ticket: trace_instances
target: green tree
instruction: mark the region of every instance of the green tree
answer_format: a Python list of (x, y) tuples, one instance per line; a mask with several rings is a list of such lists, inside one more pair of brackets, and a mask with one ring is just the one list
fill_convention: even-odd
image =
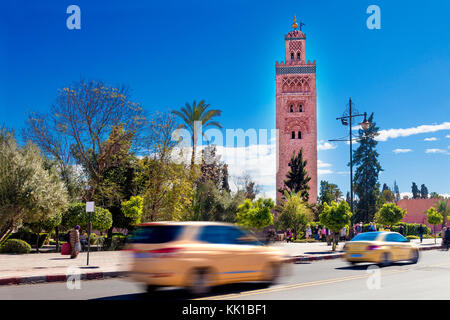
[(15, 138), (14, 132), (5, 128), (0, 128), (0, 244), (7, 238), (14, 228), (19, 226), (23, 222), (35, 222), (54, 217), (67, 206), (67, 192), (55, 169), (45, 169), (45, 160), (36, 146), (30, 142), (23, 146), (18, 145)]
[(319, 203), (322, 204), (326, 203), (330, 203), (333, 201), (338, 202), (343, 195), (336, 184), (331, 184), (327, 182), (329, 181), (323, 181), (323, 179), (320, 183), (320, 188)]
[(430, 198), (440, 198), (440, 195), (439, 194), (435, 192), (431, 192), (430, 194)]
[(141, 221), (143, 210), (143, 198), (139, 196), (131, 196), (130, 200), (122, 202), (121, 207), (122, 207), (122, 211), (125, 217), (130, 218), (133, 226), (139, 224)]
[(371, 123), (369, 128), (365, 131), (361, 129), (359, 131), (359, 136), (358, 140), (360, 144), (357, 149), (353, 152), (353, 163), (356, 167), (356, 169), (353, 181), (355, 192), (358, 198), (356, 212), (354, 215), (355, 221), (361, 221), (368, 222), (373, 220), (373, 217), (377, 210), (377, 205), (380, 188), (378, 182), (379, 173), (383, 170), (378, 160), (379, 153), (375, 150), (378, 143), (375, 138), (378, 134), (379, 129), (373, 119), (373, 112), (367, 120)]
[[(426, 211), (427, 217), (427, 222), (432, 225), (434, 226), (434, 234), (436, 235), (436, 225), (438, 225), (442, 223), (443, 221), (443, 217), (441, 213), (433, 207), (431, 207)], [(436, 237), (435, 238), (435, 245), (436, 243)]]
[(221, 115), (221, 110), (216, 109), (208, 110), (210, 108), (210, 104), (206, 104), (204, 100), (202, 100), (197, 104), (195, 99), (192, 104), (186, 103), (184, 107), (179, 111), (175, 110), (171, 112), (178, 116), (182, 122), (178, 128), (182, 128), (188, 130), (191, 134), (192, 150), (191, 163), (191, 167), (193, 167), (195, 163), (195, 159), (196, 151), (197, 141), (199, 137), (199, 132), (206, 138), (203, 130), (209, 127), (214, 127), (223, 128), (218, 121), (212, 121), (213, 118)]
[(302, 196), (298, 193), (285, 191), (284, 196), (285, 200), (281, 204), (276, 206), (275, 210), (278, 214), (275, 222), (275, 226), (278, 230), (283, 229), (291, 229), (296, 239), (300, 231), (304, 231), (307, 224), (313, 220), (314, 214), (312, 210), (304, 200)]
[(110, 86), (100, 81), (86, 81), (82, 80), (58, 91), (56, 102), (52, 106), (49, 114), (34, 113), (29, 116), (26, 136), (34, 142), (48, 155), (58, 161), (62, 171), (67, 167), (75, 163), (81, 166), (87, 178), (89, 187), (85, 191), (84, 200), (89, 201), (93, 199), (102, 180), (103, 174), (121, 157), (113, 157), (117, 152), (127, 148), (130, 144), (136, 146), (146, 122), (144, 110), (139, 104), (132, 101), (127, 88)]
[(423, 184), (421, 185), (420, 194), (420, 198), (425, 199), (429, 198), (428, 197), (428, 191), (427, 187)]
[(246, 198), (244, 192), (240, 190), (232, 194), (226, 190), (217, 188), (214, 182), (208, 180), (201, 184), (198, 184), (195, 190), (195, 194), (191, 211), (191, 214), (185, 217), (185, 220), (202, 221), (218, 221), (235, 223), (237, 218), (236, 214), (238, 210), (239, 205), (243, 203)]
[(448, 218), (448, 216), (450, 212), (450, 208), (448, 205), (448, 199), (440, 199), (435, 205), (436, 208), (438, 212), (442, 215), (443, 219), (442, 224), (442, 228), (446, 226)]
[(413, 199), (419, 199), (420, 197), (420, 192), (418, 188), (418, 187), (415, 182), (412, 182), (412, 186), (411, 188), (413, 196)]
[(390, 189), (386, 189), (382, 191), (382, 195), (381, 195), (384, 200), (384, 202), (394, 202), (395, 200), (395, 196)]
[(393, 191), (395, 195), (395, 201), (397, 201), (397, 203), (400, 199), (400, 195), (399, 188), (395, 180), (394, 182), (394, 187)]
[[(24, 223), (24, 225), (30, 229), (30, 230), (36, 234), (36, 250), (39, 254), (39, 243), (40, 233), (44, 231), (50, 232), (60, 225), (62, 220), (62, 214), (58, 212), (55, 216), (38, 221), (29, 223)], [(57, 240), (57, 252), (58, 250), (58, 242)]]
[[(87, 229), (89, 220), (89, 213), (86, 212), (86, 203), (72, 203), (67, 210), (63, 216), (61, 225), (66, 229), (70, 229), (79, 224), (82, 229)], [(104, 231), (108, 229), (112, 226), (112, 216), (110, 212), (106, 209), (99, 207), (95, 206), (94, 211), (91, 215), (92, 230)]]
[(247, 228), (253, 228), (258, 230), (270, 225), (273, 223), (273, 217), (271, 211), (274, 207), (274, 203), (272, 199), (268, 198), (266, 199), (260, 198), (253, 202), (249, 199), (246, 199), (243, 204), (238, 207), (237, 216), (237, 224)]
[(325, 201), (323, 211), (319, 216), (320, 223), (327, 227), (333, 234), (333, 243), (332, 250), (335, 251), (338, 240), (339, 231), (350, 224), (351, 220), (352, 213), (350, 211), (350, 207), (346, 201), (342, 201), (338, 203), (332, 201), (330, 206)]
[(309, 199), (309, 190), (310, 188), (308, 184), (311, 179), (308, 175), (306, 170), (307, 160), (303, 160), (303, 149), (300, 149), (297, 156), (294, 151), (289, 164), (290, 169), (286, 176), (288, 180), (284, 180), (284, 187), (277, 191), (284, 195), (285, 191), (299, 193), (304, 201), (307, 202)]
[(382, 208), (376, 213), (375, 217), (375, 221), (378, 223), (389, 226), (390, 228), (394, 225), (400, 222), (404, 217), (406, 213), (406, 210), (403, 210), (394, 203), (387, 203), (382, 206)]

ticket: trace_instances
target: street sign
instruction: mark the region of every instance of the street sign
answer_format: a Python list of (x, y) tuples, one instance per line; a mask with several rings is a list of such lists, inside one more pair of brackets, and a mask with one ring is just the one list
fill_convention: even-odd
[(94, 212), (94, 202), (86, 202), (86, 212)]
[(94, 202), (86, 202), (86, 212), (89, 213), (88, 222), (88, 244), (87, 261), (87, 265), (89, 265), (89, 261), (90, 245), (91, 225), (91, 213), (94, 212), (95, 212), (95, 207)]

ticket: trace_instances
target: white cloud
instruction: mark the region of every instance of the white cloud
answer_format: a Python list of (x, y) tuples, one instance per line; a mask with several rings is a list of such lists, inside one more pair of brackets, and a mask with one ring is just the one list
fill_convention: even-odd
[(417, 127), (402, 129), (396, 129), (380, 130), (378, 135), (376, 139), (379, 141), (387, 141), (388, 139), (392, 139), (400, 137), (405, 137), (417, 134), (435, 132), (442, 130), (450, 130), (450, 122), (445, 122), (441, 124), (429, 125), (422, 125)]
[(432, 138), (425, 138), (424, 141), (435, 141), (438, 139), (434, 137), (430, 137)]
[(446, 138), (450, 138), (450, 135), (446, 135)]
[(392, 151), (396, 154), (403, 153), (408, 153), (414, 151), (411, 149), (403, 149), (397, 148), (399, 149), (395, 149)]
[(320, 140), (318, 144), (318, 150), (329, 150), (336, 149), (337, 147), (337, 145), (326, 142), (322, 140)]
[(332, 165), (328, 163), (326, 163), (320, 160), (318, 160), (318, 168), (320, 168), (331, 167)]
[(326, 169), (318, 169), (318, 175), (323, 175), (332, 174), (333, 172), (332, 170)]
[(408, 198), (412, 198), (413, 196), (414, 195), (410, 192), (400, 192), (400, 199), (403, 199), (406, 195)]
[(442, 149), (426, 149), (425, 153), (440, 153), (447, 154), (447, 151)]

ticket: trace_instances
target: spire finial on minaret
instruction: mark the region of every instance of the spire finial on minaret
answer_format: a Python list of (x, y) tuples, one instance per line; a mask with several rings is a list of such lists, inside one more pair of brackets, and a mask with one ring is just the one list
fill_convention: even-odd
[(298, 25), (296, 21), (296, 15), (294, 15), (294, 21), (292, 25), (292, 26), (294, 30), (297, 29)]

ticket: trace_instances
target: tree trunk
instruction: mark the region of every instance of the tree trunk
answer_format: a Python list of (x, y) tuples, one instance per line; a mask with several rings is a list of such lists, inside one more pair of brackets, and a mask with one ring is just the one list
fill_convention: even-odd
[(59, 250), (59, 227), (57, 227), (59, 226), (55, 227), (56, 243), (56, 251), (58, 254)]
[(40, 238), (39, 240), (40, 236), (40, 233), (37, 233), (36, 246), (36, 252), (39, 253), (39, 242)]

